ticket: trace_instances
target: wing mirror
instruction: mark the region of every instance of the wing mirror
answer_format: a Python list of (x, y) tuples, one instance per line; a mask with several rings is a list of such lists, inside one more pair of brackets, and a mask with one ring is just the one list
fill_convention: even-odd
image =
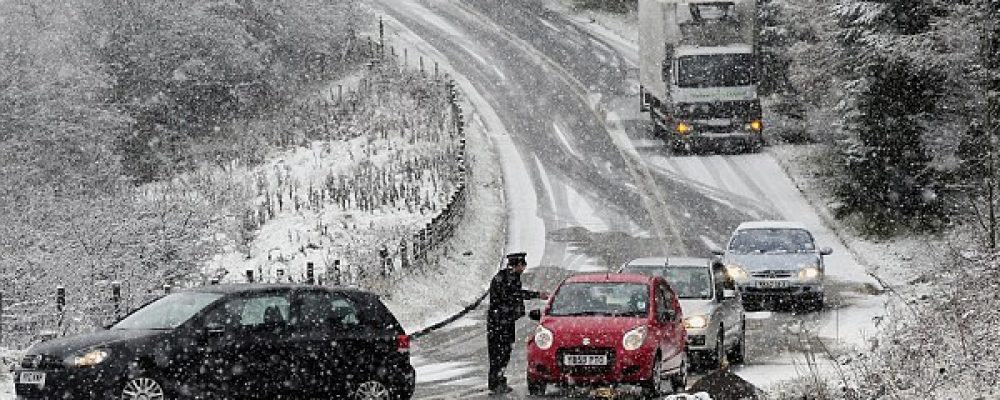
[(722, 298), (725, 300), (735, 299), (737, 296), (737, 292), (736, 290), (728, 289), (724, 289)]
[(541, 310), (535, 309), (530, 311), (528, 315), (530, 320), (536, 321), (540, 321), (540, 320), (542, 316)]
[(826, 255), (830, 255), (833, 253), (833, 249), (829, 247), (824, 247), (820, 249), (820, 254), (826, 256)]

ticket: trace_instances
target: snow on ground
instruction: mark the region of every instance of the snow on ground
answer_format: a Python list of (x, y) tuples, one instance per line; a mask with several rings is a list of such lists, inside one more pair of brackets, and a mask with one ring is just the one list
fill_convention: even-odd
[(503, 255), (505, 218), (502, 191), (502, 180), (496, 156), (491, 149), (482, 125), (477, 121), (467, 125), (467, 141), (466, 154), (472, 165), (472, 177), (469, 184), (468, 209), (453, 238), (445, 244), (437, 263), (432, 267), (406, 276), (404, 281), (396, 282), (385, 299), (386, 304), (397, 317), (407, 332), (413, 332), (445, 319), (470, 304), (486, 291), (489, 280), (498, 267)]

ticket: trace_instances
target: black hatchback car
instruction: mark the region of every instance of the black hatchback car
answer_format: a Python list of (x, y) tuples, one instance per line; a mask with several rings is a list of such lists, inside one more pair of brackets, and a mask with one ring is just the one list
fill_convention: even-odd
[(374, 294), (353, 289), (284, 285), (211, 286), (170, 294), (139, 309), (103, 331), (44, 342), (29, 349), (14, 374), (17, 399), (119, 399), (152, 400), (188, 398), (257, 399), (355, 398), (370, 399), (409, 399), (414, 391), (415, 373), (409, 358), (409, 338), (393, 315)]

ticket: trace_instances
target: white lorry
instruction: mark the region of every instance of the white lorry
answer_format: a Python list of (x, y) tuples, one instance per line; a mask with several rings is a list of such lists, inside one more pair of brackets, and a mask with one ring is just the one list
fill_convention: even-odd
[(640, 95), (642, 111), (650, 111), (655, 135), (664, 138), (674, 151), (686, 151), (711, 142), (727, 145), (737, 144), (756, 152), (763, 146), (761, 105), (757, 94), (756, 18), (756, 0), (639, 0)]

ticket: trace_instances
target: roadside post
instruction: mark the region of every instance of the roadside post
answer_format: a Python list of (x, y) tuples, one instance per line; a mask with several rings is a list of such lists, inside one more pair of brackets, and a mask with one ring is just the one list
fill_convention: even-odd
[(382, 268), (382, 276), (387, 278), (390, 274), (390, 270), (388, 262), (387, 263), (389, 253), (387, 247), (383, 245), (379, 250), (379, 255), (381, 260)]
[(121, 283), (117, 281), (113, 281), (111, 284), (112, 294), (111, 298), (113, 306), (113, 312), (114, 320), (117, 321), (121, 314)]
[(315, 285), (314, 270), (314, 263), (310, 261), (306, 263), (306, 274), (307, 284), (311, 285)]
[(57, 286), (56, 291), (56, 306), (58, 317), (57, 326), (61, 328), (63, 323), (64, 317), (64, 313), (66, 302), (66, 294), (64, 286)]

